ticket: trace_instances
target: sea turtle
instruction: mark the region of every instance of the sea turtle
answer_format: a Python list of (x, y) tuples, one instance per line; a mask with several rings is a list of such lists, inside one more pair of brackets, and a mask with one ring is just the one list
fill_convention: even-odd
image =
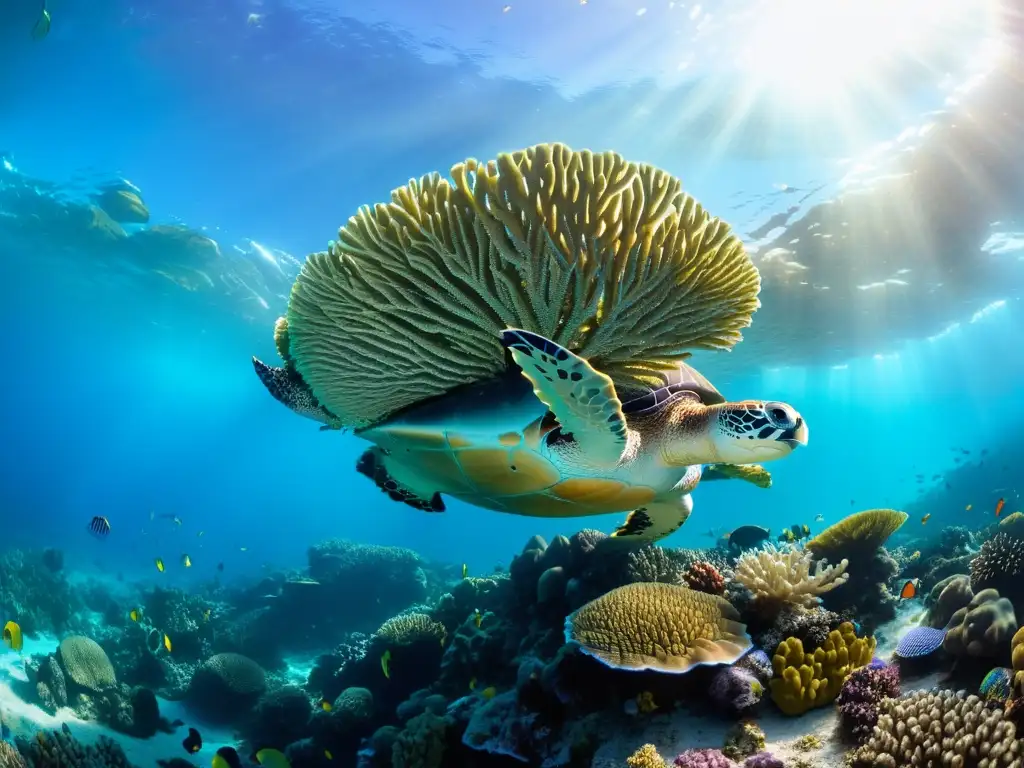
[[(729, 471), (728, 465), (748, 465), (780, 458), (807, 442), (808, 428), (799, 413), (787, 403), (758, 401), (728, 402), (702, 374), (683, 362), (662, 375), (661, 387), (617, 393), (611, 378), (568, 349), (540, 335), (521, 329), (506, 329), (500, 338), (512, 361), (505, 374), (457, 388), (404, 409), (373, 425), (356, 429), (355, 434), (375, 444), (358, 459), (357, 469), (395, 500), (429, 512), (444, 512), (443, 494), (488, 509), (529, 516), (570, 517), (619, 512), (631, 512), (613, 536), (633, 541), (652, 541), (668, 535), (683, 525), (692, 508), (690, 492), (698, 485), (705, 464), (720, 466), (719, 477), (742, 477), (763, 486), (766, 473)], [(325, 424), (323, 428), (339, 428), (338, 419), (318, 402), (295, 368), (274, 368), (252, 358), (256, 371), (272, 395), (295, 411)]]

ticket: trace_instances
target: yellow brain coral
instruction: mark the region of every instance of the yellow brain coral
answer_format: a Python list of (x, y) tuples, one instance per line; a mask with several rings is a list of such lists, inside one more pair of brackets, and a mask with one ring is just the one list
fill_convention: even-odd
[(904, 524), (908, 517), (906, 513), (890, 509), (873, 509), (852, 514), (823, 530), (806, 544), (807, 549), (811, 550), (815, 556), (836, 559), (846, 556), (853, 552), (873, 551), (884, 544), (887, 539)]
[(435, 640), (443, 643), (446, 636), (446, 631), (444, 625), (434, 620), (428, 615), (421, 613), (411, 613), (394, 617), (386, 621), (375, 633), (377, 637), (381, 638), (394, 645), (407, 645), (426, 640)]
[(644, 744), (626, 758), (626, 763), (629, 768), (664, 768), (665, 762), (661, 757), (656, 748), (653, 744)]
[(832, 630), (823, 645), (806, 654), (799, 638), (789, 638), (780, 643), (772, 660), (774, 676), (769, 683), (772, 699), (786, 715), (799, 715), (812, 708), (827, 705), (837, 697), (844, 681), (856, 669), (864, 666), (871, 661), (876, 645), (874, 637), (858, 638), (851, 622), (845, 622), (836, 630)]
[(566, 619), (566, 641), (578, 643), (584, 652), (612, 667), (635, 670), (650, 669), (681, 674), (698, 665), (732, 663), (751, 647), (751, 642), (735, 608), (723, 598), (671, 584), (642, 582), (619, 587), (584, 605)]
[(434, 172), (393, 191), (390, 203), (362, 207), (345, 225), (327, 251), (310, 255), (292, 289), (287, 314), (289, 351), (297, 369), (321, 403), (350, 427), (374, 423), (405, 406), (502, 372), (507, 366), (499, 332), (512, 326), (540, 333), (589, 359), (618, 384), (642, 383), (687, 356), (686, 350), (731, 348), (757, 308), (760, 277), (737, 236), (683, 191), (680, 180), (653, 166), (629, 162), (614, 152), (575, 151), (563, 144), (542, 144), (483, 163), (470, 159), (451, 167), (451, 181)]

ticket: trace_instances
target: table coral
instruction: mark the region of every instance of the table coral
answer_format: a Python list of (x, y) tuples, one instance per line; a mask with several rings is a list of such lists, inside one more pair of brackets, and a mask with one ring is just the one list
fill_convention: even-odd
[(833, 632), (822, 646), (807, 653), (798, 638), (790, 638), (780, 644), (773, 658), (774, 677), (769, 683), (772, 699), (785, 714), (799, 715), (812, 708), (827, 705), (837, 697), (844, 682), (851, 672), (870, 663), (875, 649), (875, 638), (858, 638), (851, 623), (845, 622)]

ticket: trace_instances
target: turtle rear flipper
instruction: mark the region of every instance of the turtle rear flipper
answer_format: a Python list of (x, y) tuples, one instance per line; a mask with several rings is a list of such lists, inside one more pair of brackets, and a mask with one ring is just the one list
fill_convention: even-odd
[(610, 535), (613, 540), (623, 543), (648, 544), (668, 536), (678, 530), (685, 523), (693, 508), (692, 499), (688, 492), (680, 495), (656, 499), (628, 514), (626, 521)]
[(739, 465), (723, 463), (717, 463), (704, 466), (703, 481), (729, 479), (740, 479), (764, 489), (770, 488), (772, 484), (772, 477), (769, 471), (759, 464)]
[(385, 464), (385, 451), (378, 447), (372, 447), (364, 452), (357, 462), (356, 470), (373, 481), (379, 488), (393, 500), (403, 503), (422, 511), (436, 513), (445, 511), (445, 506), (440, 493), (436, 492), (429, 496), (418, 492), (398, 482), (390, 473)]
[(561, 426), (562, 434), (570, 433), (588, 458), (598, 464), (614, 464), (619, 461), (627, 445), (627, 428), (622, 406), (610, 377), (594, 368), (585, 360), (558, 344), (537, 334), (517, 329), (509, 329), (502, 332), (502, 342), (533, 387), (536, 397), (551, 410)]

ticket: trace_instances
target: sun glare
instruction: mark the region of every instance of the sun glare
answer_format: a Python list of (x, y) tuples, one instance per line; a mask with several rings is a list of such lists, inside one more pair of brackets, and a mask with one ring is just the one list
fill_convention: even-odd
[(969, 22), (983, 12), (984, 3), (968, 3), (961, 0), (773, 0), (760, 6), (740, 41), (737, 68), (750, 84), (788, 102), (814, 103), (831, 99), (845, 88), (880, 87), (887, 66), (899, 60), (920, 59), (961, 25)]

